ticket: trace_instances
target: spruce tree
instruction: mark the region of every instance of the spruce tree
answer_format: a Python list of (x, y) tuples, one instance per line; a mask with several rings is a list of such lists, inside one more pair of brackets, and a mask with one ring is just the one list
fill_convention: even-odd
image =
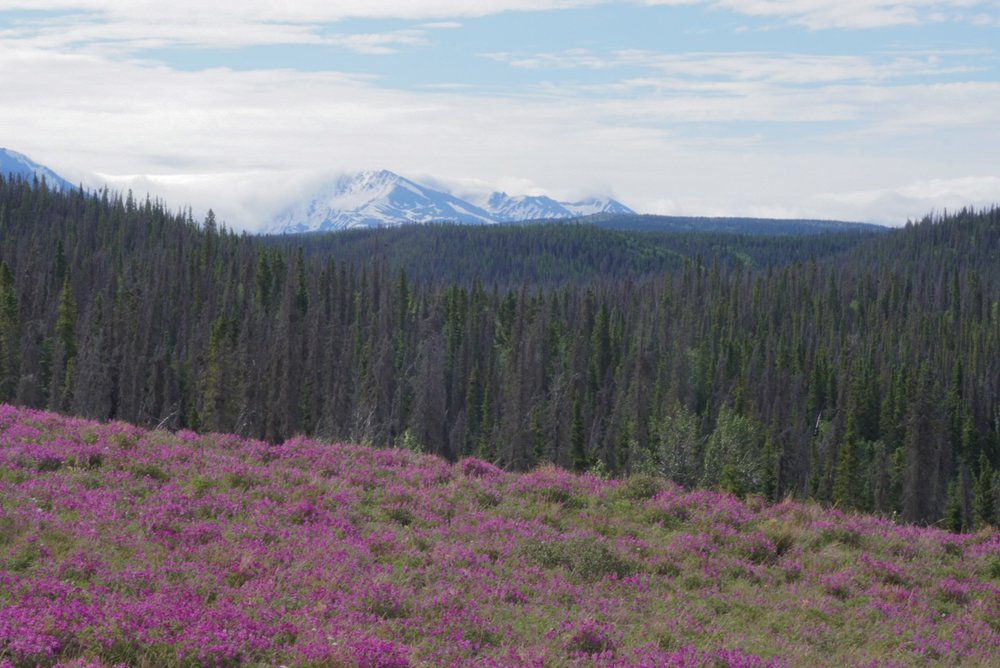
[(16, 395), (19, 377), (21, 360), (20, 339), (21, 334), (19, 302), (11, 271), (6, 262), (0, 261), (0, 401), (11, 401)]
[(586, 450), (586, 439), (585, 430), (580, 397), (576, 396), (573, 402), (571, 427), (570, 432), (572, 463), (573, 469), (579, 471), (585, 470), (589, 468), (590, 462)]
[(979, 462), (979, 472), (973, 488), (973, 514), (976, 528), (981, 528), (993, 525), (995, 518), (994, 487), (994, 472), (985, 454), (981, 454)]
[(961, 533), (964, 528), (964, 521), (960, 488), (957, 479), (953, 478), (948, 485), (947, 497), (944, 512), (943, 525), (945, 529), (954, 533)]
[(834, 475), (833, 490), (833, 499), (834, 505), (840, 508), (857, 508), (861, 503), (859, 447), (856, 435), (854, 413), (850, 412), (847, 417), (845, 433), (838, 456), (838, 460)]
[(55, 329), (57, 342), (61, 344), (64, 357), (62, 362), (67, 363), (75, 357), (77, 349), (76, 334), (76, 325), (77, 315), (76, 304), (70, 283), (70, 278), (67, 274), (64, 280), (59, 299)]

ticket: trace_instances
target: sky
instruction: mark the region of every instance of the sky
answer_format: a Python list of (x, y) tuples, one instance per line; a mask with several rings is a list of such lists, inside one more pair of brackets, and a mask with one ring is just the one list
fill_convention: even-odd
[(607, 194), (646, 214), (835, 218), (898, 225), (933, 212), (1000, 203), (1000, 0), (288, 0), (0, 0), (0, 145), (20, 152), (85, 186), (130, 189), (202, 216), (209, 206), (233, 229), (260, 230), (279, 207), (341, 172), (383, 168), (463, 195), (498, 190), (568, 199)]

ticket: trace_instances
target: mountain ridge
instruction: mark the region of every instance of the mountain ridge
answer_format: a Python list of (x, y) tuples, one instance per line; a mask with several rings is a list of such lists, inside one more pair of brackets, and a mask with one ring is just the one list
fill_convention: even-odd
[(453, 222), (465, 224), (491, 224), (521, 222), (541, 219), (562, 220), (600, 213), (617, 214), (635, 214), (633, 210), (609, 197), (593, 197), (573, 202), (561, 202), (544, 195), (511, 196), (503, 192), (495, 192), (480, 202), (460, 197), (448, 191), (431, 187), (384, 169), (342, 174), (321, 186), (311, 195), (282, 209), (265, 229), (265, 233), (281, 234), (377, 227), (393, 227), (412, 223)]
[[(571, 221), (578, 220), (609, 229), (657, 232), (688, 231), (791, 235), (863, 229), (886, 229), (879, 225), (824, 219), (769, 219), (746, 217), (667, 216), (638, 213), (610, 196), (594, 196), (574, 201), (560, 201), (546, 195), (513, 195), (500, 191), (478, 196), (460, 196), (444, 186), (429, 186), (385, 169), (343, 173), (327, 181), (309, 195), (286, 203), (276, 214), (266, 216), (261, 234), (277, 235), (352, 229), (386, 228), (438, 222), (481, 225)], [(51, 189), (66, 192), (76, 187), (51, 169), (14, 150), (0, 147), (0, 175), (13, 175), (29, 182), (42, 178)]]
[(64, 178), (49, 168), (34, 161), (24, 154), (5, 147), (0, 147), (0, 176), (15, 175), (30, 181), (34, 178), (44, 179), (47, 185), (51, 188), (63, 191), (73, 190), (74, 186)]
[(451, 194), (435, 190), (387, 170), (357, 172), (340, 176), (318, 189), (312, 196), (290, 205), (280, 211), (265, 231), (271, 233), (295, 233), (311, 231), (325, 231), (363, 227), (389, 227), (403, 224), (429, 222), (436, 220), (450, 220), (467, 224), (484, 224), (494, 222), (489, 213)]

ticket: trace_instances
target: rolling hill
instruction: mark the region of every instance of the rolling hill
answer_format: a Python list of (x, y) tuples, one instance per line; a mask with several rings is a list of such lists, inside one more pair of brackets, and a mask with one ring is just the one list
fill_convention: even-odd
[(616, 481), (544, 467), (522, 474), (510, 474), (474, 457), (452, 462), (403, 450), (317, 442), (301, 437), (273, 445), (222, 434), (148, 431), (117, 422), (103, 424), (0, 404), (0, 664), (18, 666), (328, 665), (391, 668), (414, 666), (697, 666), (990, 665), (1000, 650), (1000, 533), (956, 535), (787, 501), (773, 505), (709, 491), (687, 491), (664, 480), (642, 476)]
[(776, 236), (607, 230), (587, 224), (435, 226), (268, 238), (234, 234), (209, 217), (200, 223), (128, 194), (41, 191), (20, 179), (0, 183), (0, 400), (105, 420), (235, 433), (279, 443), (296, 434), (385, 445), (407, 443), (454, 461), (472, 455), (521, 471), (549, 463), (578, 470), (599, 466), (616, 476), (650, 470), (688, 486), (717, 487), (776, 500), (788, 494), (958, 531), (995, 523), (1000, 459), (1000, 364), (996, 304), (1000, 210), (961, 211), (889, 231)]

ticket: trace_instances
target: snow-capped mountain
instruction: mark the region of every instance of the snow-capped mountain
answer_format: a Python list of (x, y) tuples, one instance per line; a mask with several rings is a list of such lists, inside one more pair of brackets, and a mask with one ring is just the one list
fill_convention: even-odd
[(30, 182), (35, 177), (44, 178), (49, 188), (56, 190), (73, 190), (72, 184), (48, 168), (33, 161), (23, 154), (12, 150), (0, 147), (0, 175), (6, 177), (12, 174), (20, 177)]
[(570, 211), (573, 217), (593, 215), (602, 213), (613, 214), (633, 214), (637, 213), (628, 207), (613, 199), (604, 197), (606, 198), (589, 198), (575, 202), (561, 203), (564, 207)]
[(511, 196), (504, 193), (494, 193), (481, 203), (473, 203), (444, 191), (425, 186), (386, 170), (342, 175), (324, 186), (311, 196), (282, 210), (274, 219), (267, 231), (275, 234), (336, 230), (351, 228), (393, 226), (412, 223), (455, 222), (466, 224), (490, 224), (542, 219), (565, 219), (600, 213), (633, 213), (630, 209), (612, 199), (592, 199), (571, 203), (559, 202), (546, 196)]
[(511, 196), (503, 192), (495, 192), (489, 198), (485, 206), (499, 222), (512, 222), (537, 219), (560, 219), (574, 216), (563, 204), (547, 196)]
[(279, 213), (269, 231), (273, 233), (288, 233), (335, 230), (359, 227), (395, 226), (399, 224), (453, 221), (468, 224), (486, 224), (496, 222), (490, 213), (450, 194), (426, 187), (386, 170), (343, 175), (330, 183), (306, 201), (291, 206)]
[(632, 214), (632, 210), (611, 198), (591, 198), (577, 202), (559, 202), (547, 196), (511, 196), (503, 192), (495, 192), (488, 199), (485, 208), (489, 211), (501, 222), (513, 222), (543, 219), (567, 219), (603, 213), (617, 213)]

